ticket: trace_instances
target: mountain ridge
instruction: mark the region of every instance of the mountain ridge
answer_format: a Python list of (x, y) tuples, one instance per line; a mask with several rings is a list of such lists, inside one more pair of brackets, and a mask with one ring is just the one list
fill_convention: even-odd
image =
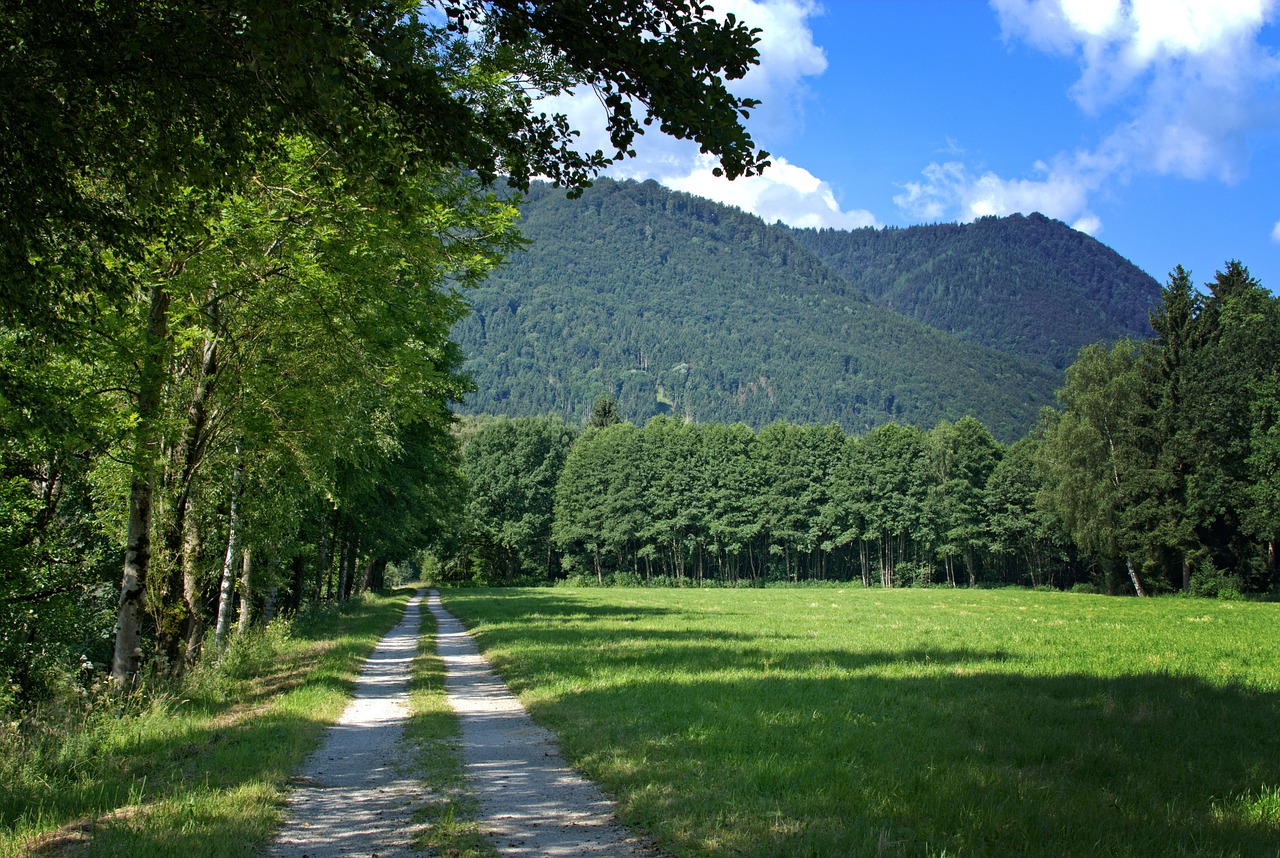
[[(1127, 337), (1141, 338), (1149, 334), (1148, 313), (1158, 301), (1159, 283), (1097, 239), (1034, 211), (1030, 215), (987, 216), (970, 223), (853, 230), (793, 230), (797, 240), (875, 301), (945, 331), (1065, 370), (1083, 345)], [(985, 280), (995, 275), (1001, 289), (982, 288)], [(996, 297), (1010, 299), (997, 306), (992, 303)]]
[(839, 423), (849, 432), (862, 432), (890, 420), (926, 425), (971, 414), (1007, 440), (1027, 431), (1062, 379), (1054, 366), (949, 334), (880, 304), (807, 246), (797, 231), (707, 200), (644, 183), (603, 180), (574, 201), (547, 186), (534, 186), (523, 204), (521, 228), (530, 244), (471, 293), (472, 314), (453, 328), (477, 387), (461, 410), (514, 416), (555, 413), (580, 422), (598, 394), (614, 395), (623, 417), (639, 422), (670, 412), (699, 421), (742, 422), (758, 427), (774, 421)]

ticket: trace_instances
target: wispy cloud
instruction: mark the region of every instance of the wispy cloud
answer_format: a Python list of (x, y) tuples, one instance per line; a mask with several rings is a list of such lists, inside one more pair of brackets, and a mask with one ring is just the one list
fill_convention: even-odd
[(991, 0), (1007, 42), (1022, 41), (1042, 51), (1075, 57), (1082, 72), (1068, 94), (1083, 112), (1096, 117), (1114, 117), (1112, 129), (1090, 149), (1061, 153), (1033, 167), (1030, 178), (1006, 179), (989, 172), (978, 174), (954, 163), (932, 164), (924, 170), (925, 181), (909, 183), (895, 201), (908, 213), (971, 218), (984, 213), (1008, 213), (1023, 205), (1044, 205), (1043, 211), (1096, 231), (1102, 224), (1088, 209), (1089, 195), (1140, 172), (1235, 183), (1246, 173), (1252, 137), (1280, 128), (1280, 58), (1257, 40), (1261, 29), (1276, 18), (1277, 0)]
[(1036, 163), (1034, 179), (1004, 179), (990, 171), (976, 174), (960, 161), (930, 164), (923, 172), (924, 181), (905, 183), (902, 192), (894, 197), (895, 204), (913, 219), (931, 221), (957, 218), (965, 222), (989, 215), (1001, 216), (1019, 212), (1038, 211), (1048, 216), (1070, 222), (1078, 229), (1092, 234), (1101, 230), (1101, 221), (1087, 209), (1089, 193), (1096, 187), (1097, 179), (1070, 162), (1054, 165)]
[(1277, 221), (1272, 231), (1271, 236), (1273, 242), (1280, 243), (1280, 221)]

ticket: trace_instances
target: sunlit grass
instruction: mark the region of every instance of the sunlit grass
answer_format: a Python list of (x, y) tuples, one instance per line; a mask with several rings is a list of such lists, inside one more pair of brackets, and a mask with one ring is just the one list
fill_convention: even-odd
[(1176, 599), (1140, 600), (1014, 590), (570, 590), (448, 591), (446, 605), (476, 631), (482, 648), (540, 721), (556, 731), (569, 758), (616, 797), (625, 821), (642, 827), (676, 855), (1181, 855), (1276, 855), (1280, 839), (1280, 605)]
[(398, 621), (412, 592), (404, 589), (389, 597), (368, 595), (290, 626), (281, 625), (232, 646), (219, 664), (205, 666), (182, 685), (153, 690), (129, 702), (100, 696), (82, 701), (79, 724), (30, 722), (10, 728), (0, 746), (0, 856), (55, 854), (69, 848), (87, 855), (196, 856), (254, 855), (279, 824), (288, 777), (319, 743), (323, 730), (341, 714), (363, 661), (383, 635)]

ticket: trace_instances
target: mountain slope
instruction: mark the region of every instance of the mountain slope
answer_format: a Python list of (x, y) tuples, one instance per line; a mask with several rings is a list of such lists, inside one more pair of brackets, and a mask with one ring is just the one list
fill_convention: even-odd
[(639, 421), (667, 411), (703, 421), (744, 422), (758, 427), (779, 418), (800, 422), (837, 422), (854, 433), (890, 420), (924, 425), (972, 414), (1005, 439), (1025, 432), (1061, 380), (1053, 369), (953, 337), (875, 303), (800, 244), (793, 232), (733, 209), (647, 183), (601, 181), (576, 201), (551, 188), (535, 187), (523, 209), (522, 230), (531, 244), (471, 295), (474, 313), (454, 327), (478, 390), (465, 403), (466, 410), (516, 415), (555, 412), (580, 420), (598, 393), (614, 394), (625, 417)]
[(1083, 344), (1149, 336), (1148, 312), (1159, 300), (1159, 283), (1106, 246), (1060, 222), (1036, 213), (1028, 216), (987, 217), (966, 225), (947, 224), (883, 230), (794, 230), (795, 238), (849, 282), (879, 303), (961, 337), (1061, 369), (1072, 363)]

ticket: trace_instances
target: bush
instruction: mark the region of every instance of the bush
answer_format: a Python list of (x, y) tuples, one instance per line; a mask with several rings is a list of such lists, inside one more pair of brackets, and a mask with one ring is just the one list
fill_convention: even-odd
[(1237, 574), (1231, 574), (1207, 564), (1203, 570), (1197, 570), (1191, 578), (1190, 594), (1194, 596), (1217, 598), (1225, 600), (1238, 600), (1243, 598), (1246, 590), (1242, 577)]

